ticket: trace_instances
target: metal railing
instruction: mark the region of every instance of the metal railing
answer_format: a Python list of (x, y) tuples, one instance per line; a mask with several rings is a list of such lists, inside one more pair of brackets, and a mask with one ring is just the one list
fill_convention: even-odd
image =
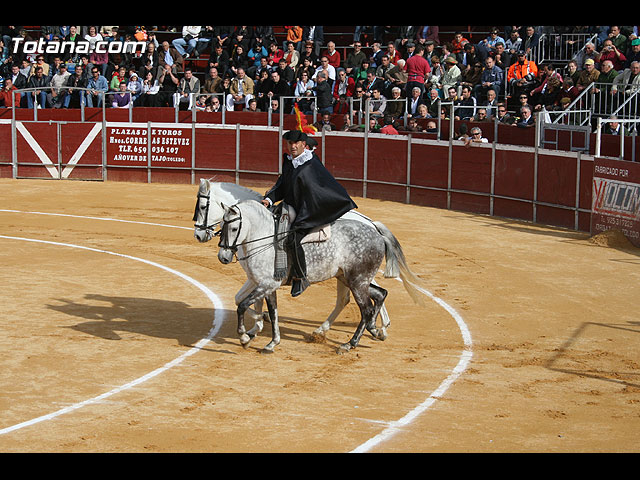
[(546, 33), (542, 34), (537, 47), (534, 52), (533, 60), (539, 65), (545, 63), (567, 63), (578, 55), (585, 47), (589, 43), (596, 43), (597, 39), (597, 34), (585, 34), (575, 33), (563, 34)]

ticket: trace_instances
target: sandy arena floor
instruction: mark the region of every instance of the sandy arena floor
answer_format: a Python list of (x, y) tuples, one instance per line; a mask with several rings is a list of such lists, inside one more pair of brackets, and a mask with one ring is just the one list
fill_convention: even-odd
[(282, 341), (273, 356), (259, 353), (270, 338), (269, 324), (247, 350), (240, 346), (236, 332), (234, 295), (245, 280), (241, 266), (219, 264), (216, 243), (200, 244), (193, 239), (192, 218), (196, 186), (0, 179), (0, 278), (1, 282), (0, 361), (0, 452), (635, 452), (640, 428), (640, 324), (637, 313), (640, 253), (613, 234), (592, 238), (587, 234), (488, 217), (367, 199), (355, 199), (363, 213), (386, 224), (397, 236), (425, 291), (426, 309), (414, 305), (398, 280), (379, 278), (379, 283), (390, 291), (386, 305), (392, 320), (387, 341), (379, 342), (366, 333), (358, 349), (337, 356), (336, 347), (350, 338), (360, 317), (353, 301), (345, 310), (323, 343), (308, 342), (309, 335), (331, 312), (335, 299), (335, 280), (313, 286), (297, 299), (290, 298), (288, 286), (279, 291)]

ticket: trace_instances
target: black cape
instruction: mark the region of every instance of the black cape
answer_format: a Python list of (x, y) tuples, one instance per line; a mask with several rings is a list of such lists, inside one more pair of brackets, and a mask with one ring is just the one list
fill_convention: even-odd
[(283, 164), (282, 173), (272, 188), (264, 195), (274, 203), (282, 200), (296, 210), (296, 217), (291, 227), (306, 230), (328, 224), (336, 220), (348, 211), (358, 207), (341, 184), (330, 173), (314, 152), (311, 159), (294, 169), (291, 159), (287, 155), (283, 155)]

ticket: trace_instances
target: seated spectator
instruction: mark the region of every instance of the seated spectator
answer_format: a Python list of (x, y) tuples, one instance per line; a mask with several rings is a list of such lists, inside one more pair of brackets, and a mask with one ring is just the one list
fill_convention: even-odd
[(416, 118), (415, 117), (412, 117), (408, 118), (406, 127), (404, 127), (400, 128), (400, 131), (405, 131), (415, 133), (420, 133), (425, 132), (425, 129), (420, 126)]
[(284, 57), (284, 52), (278, 46), (275, 42), (271, 42), (268, 49), (267, 62), (269, 66), (273, 69), (277, 68), (279, 63), (280, 59)]
[(294, 83), (295, 77), (295, 73), (291, 67), (289, 66), (284, 58), (281, 58), (275, 71), (279, 74), (280, 78), (291, 88)]
[(386, 80), (390, 83), (390, 89), (394, 87), (399, 87), (403, 93), (406, 89), (406, 85), (408, 80), (408, 75), (405, 68), (406, 63), (404, 59), (399, 59), (396, 64), (389, 69), (385, 75)]
[(206, 104), (207, 104), (206, 109), (207, 112), (212, 112), (214, 113), (221, 112), (223, 107), (219, 97), (217, 96), (211, 96), (207, 99)]
[(102, 106), (105, 101), (105, 95), (109, 88), (108, 81), (104, 76), (100, 74), (100, 70), (96, 67), (91, 68), (91, 77), (88, 78), (87, 83), (87, 87), (90, 91), (85, 92), (85, 96), (86, 106), (90, 108), (94, 107), (94, 103), (97, 108)]
[(461, 94), (461, 99), (457, 102), (456, 107), (454, 113), (456, 120), (467, 120), (473, 117), (477, 103), (476, 99), (472, 95), (472, 91), (470, 86), (466, 85), (462, 87)]
[(624, 65), (625, 69), (630, 67), (631, 63), (635, 61), (640, 61), (640, 38), (635, 37), (631, 41), (629, 50), (625, 54), (627, 59)]
[(120, 83), (127, 83), (126, 73), (126, 69), (124, 66), (120, 66), (117, 71), (115, 75), (114, 74), (109, 83), (109, 90), (118, 92)]
[(482, 130), (478, 127), (473, 127), (470, 131), (470, 135), (465, 140), (465, 147), (469, 147), (475, 143), (488, 143), (488, 139), (482, 136)]
[(469, 40), (465, 38), (461, 32), (459, 31), (454, 33), (454, 37), (452, 41), (452, 46), (451, 53), (455, 55), (462, 52), (465, 44), (469, 43)]
[(187, 59), (192, 54), (198, 54), (196, 48), (202, 32), (202, 26), (183, 26), (181, 37), (174, 39), (172, 42), (173, 47), (178, 51), (182, 58)]
[(44, 76), (43, 66), (36, 65), (35, 72), (29, 79), (27, 84), (27, 88), (37, 90), (27, 92), (27, 104), (30, 109), (37, 105), (37, 108), (47, 108), (47, 92), (50, 83), (48, 77)]
[(504, 73), (502, 69), (495, 65), (494, 57), (488, 56), (485, 61), (485, 67), (482, 71), (479, 83), (474, 86), (473, 95), (480, 101), (484, 101), (489, 90), (494, 90), (498, 95), (501, 91), (504, 80)]
[(336, 125), (331, 121), (331, 113), (325, 112), (318, 121), (312, 125), (317, 129), (318, 132), (327, 131), (336, 131), (337, 129)]
[(636, 93), (640, 88), (640, 61), (636, 61), (631, 63), (630, 67), (625, 70), (615, 77), (611, 90), (612, 94), (617, 94), (621, 86), (622, 87), (627, 89), (623, 92), (626, 94)]
[(254, 97), (254, 89), (255, 85), (252, 79), (247, 75), (243, 69), (239, 69), (236, 75), (232, 80), (230, 84), (229, 93), (226, 98), (226, 105), (227, 111), (233, 111), (236, 105), (242, 104), (246, 108), (250, 99)]
[(274, 70), (271, 74), (270, 81), (268, 85), (267, 97), (272, 101), (277, 99), (279, 107), (282, 102), (284, 101), (280, 98), (283, 97), (290, 96), (291, 92), (290, 87), (286, 81), (282, 79), (278, 71)]
[(250, 99), (244, 111), (249, 112), (258, 112), (262, 111), (257, 107), (257, 101), (255, 98), (251, 98), (253, 99)]
[(601, 50), (596, 55), (594, 59), (597, 64), (602, 68), (602, 64), (606, 61), (610, 61), (612, 63), (614, 70), (618, 72), (624, 70), (624, 66), (626, 62), (626, 57), (623, 52), (618, 49), (613, 43), (612, 38), (607, 38), (603, 43)]
[(518, 97), (522, 94), (528, 94), (535, 86), (536, 79), (538, 75), (538, 68), (534, 61), (527, 60), (525, 52), (522, 50), (517, 53), (517, 60), (509, 69), (507, 76), (507, 80), (510, 90), (509, 95), (513, 97)]
[[(301, 49), (301, 45), (303, 37), (303, 30), (302, 26), (285, 26), (286, 31), (285, 50), (288, 51), (292, 49), (293, 51), (297, 52)], [(287, 63), (291, 66), (291, 61)], [(295, 69), (295, 65), (291, 67)]]
[(621, 123), (617, 121), (619, 117), (615, 116), (609, 117), (610, 122), (605, 122), (603, 127), (602, 133), (609, 135), (628, 136), (630, 135), (629, 129), (624, 127)]
[(156, 100), (156, 106), (163, 107), (169, 106), (174, 107), (174, 97), (180, 81), (176, 74), (175, 67), (169, 64), (166, 64), (158, 76), (158, 83), (160, 88)]
[(344, 94), (340, 94), (338, 99), (336, 103), (334, 103), (333, 114), (343, 115), (350, 113), (350, 105), (348, 101), (348, 97)]
[(286, 62), (286, 65), (290, 68), (295, 72), (297, 69), (300, 59), (300, 54), (293, 42), (289, 41), (287, 44), (286, 50), (283, 58)]
[[(215, 67), (221, 75), (225, 75), (229, 71), (230, 67), (230, 59), (228, 51), (225, 50), (221, 44), (217, 43), (216, 42), (208, 60), (208, 67), (210, 68)], [(246, 62), (249, 62), (248, 57)], [(236, 65), (236, 70), (238, 68)]]
[(195, 102), (194, 96), (197, 96), (200, 92), (200, 81), (192, 72), (191, 68), (187, 67), (185, 69), (183, 77), (179, 81), (176, 93), (174, 95), (174, 106), (177, 106), (181, 110), (190, 110)]
[[(244, 45), (240, 44), (235, 47), (233, 54), (229, 56), (228, 71), (230, 75), (235, 76), (238, 68), (243, 68), (246, 72), (250, 65), (250, 62), (247, 53), (246, 53)], [(214, 65), (210, 68), (214, 68), (219, 71), (217, 66)]]
[(6, 78), (3, 86), (0, 92), (0, 105), (6, 108), (10, 108), (14, 106), (19, 107), (21, 98), (20, 93), (15, 93), (17, 89), (15, 87), (11, 78)]
[(257, 77), (257, 71), (261, 65), (261, 58), (268, 58), (268, 53), (267, 49), (263, 46), (260, 38), (255, 38), (254, 44), (247, 54), (250, 62), (253, 62), (247, 71), (246, 69), (246, 75), (253, 79)]
[(385, 111), (385, 116), (389, 117), (391, 121), (395, 121), (404, 117), (406, 103), (405, 99), (401, 98), (402, 89), (398, 87), (393, 87), (391, 90), (391, 97), (387, 99)]
[(598, 78), (601, 72), (595, 68), (595, 63), (593, 59), (587, 59), (585, 62), (584, 68), (581, 72), (576, 83), (576, 87), (579, 91), (583, 90), (593, 83), (598, 81)]
[(127, 89), (131, 94), (131, 102), (135, 105), (137, 100), (139, 99), (143, 92), (143, 83), (138, 77), (137, 73), (133, 72), (130, 76), (127, 82)]
[(480, 104), (487, 108), (487, 112), (489, 116), (495, 115), (495, 112), (498, 107), (498, 101), (496, 92), (492, 89), (487, 90), (486, 100)]
[(315, 79), (319, 72), (323, 72), (327, 81), (329, 82), (329, 86), (332, 87), (335, 81), (336, 77), (336, 69), (331, 65), (329, 63), (328, 57), (322, 56), (320, 60), (320, 65), (316, 68), (315, 72), (312, 77), (312, 79)]
[(158, 81), (151, 72), (148, 72), (145, 78), (142, 83), (142, 92), (134, 106), (153, 107), (157, 106), (157, 95), (160, 90), (160, 86)]
[(396, 49), (395, 42), (391, 41), (387, 43), (387, 47), (386, 54), (389, 58), (392, 65), (396, 65), (398, 61), (402, 59), (401, 53)]
[(67, 70), (66, 64), (59, 64), (59, 71), (52, 76), (50, 82), (50, 90), (48, 94), (48, 103), (54, 108), (62, 108), (64, 105), (64, 101), (65, 97), (63, 88), (66, 86), (68, 79), (71, 75)]
[(203, 90), (204, 93), (223, 93), (222, 80), (216, 67), (210, 67), (207, 76), (204, 81)]
[(478, 108), (476, 111), (475, 116), (471, 117), (470, 121), (478, 123), (482, 122), (486, 122), (489, 121), (488, 115), (487, 114), (487, 110), (484, 108)]
[(418, 109), (419, 105), (424, 104), (424, 100), (422, 98), (422, 92), (420, 88), (416, 86), (412, 89), (411, 94), (407, 100), (407, 112), (409, 117), (414, 116), (418, 114)]
[(432, 118), (425, 104), (420, 104), (418, 107), (417, 113), (410, 118), (417, 119), (423, 119)]
[(124, 81), (119, 84), (119, 91), (111, 96), (111, 106), (114, 108), (130, 108), (132, 100), (131, 97), (131, 93), (127, 91), (127, 85)]
[(440, 110), (441, 100), (437, 89), (433, 88), (428, 91), (428, 94), (424, 99), (424, 103), (427, 107), (430, 116), (436, 119), (439, 114)]
[(372, 90), (372, 95), (369, 101), (369, 108), (370, 116), (380, 118), (384, 116), (386, 112), (387, 105), (387, 101), (386, 97), (382, 94), (382, 90), (378, 87), (377, 87)]
[(354, 81), (362, 68), (363, 63), (367, 58), (364, 52), (362, 52), (362, 43), (358, 41), (353, 44), (353, 50), (348, 54), (346, 59), (344, 63), (344, 67), (348, 76), (354, 77)]
[(595, 62), (596, 57), (598, 54), (595, 47), (595, 44), (591, 42), (588, 42), (583, 49), (574, 56), (573, 60), (576, 62), (577, 68), (580, 71), (585, 68), (585, 64), (587, 60), (592, 60)]
[(338, 69), (341, 66), (342, 62), (341, 56), (339, 52), (336, 48), (335, 42), (329, 41), (327, 44), (327, 48), (322, 55), (327, 58), (328, 62), (334, 69)]
[(161, 45), (161, 47), (158, 52), (158, 61), (159, 69), (158, 76), (167, 64), (173, 69), (174, 73), (181, 72), (183, 71), (183, 64), (184, 60), (183, 58), (176, 48), (171, 46), (168, 41), (164, 41)]
[(496, 113), (494, 117), (498, 123), (510, 125), (516, 122), (515, 117), (508, 112), (505, 103), (499, 103), (497, 107)]
[(457, 89), (462, 76), (462, 72), (458, 66), (458, 62), (454, 56), (450, 55), (445, 58), (445, 72), (440, 85), (440, 90), (448, 93), (450, 88), (453, 87)]
[(530, 106), (526, 105), (520, 109), (521, 115), (518, 121), (513, 124), (519, 128), (527, 128), (535, 126), (535, 120)]

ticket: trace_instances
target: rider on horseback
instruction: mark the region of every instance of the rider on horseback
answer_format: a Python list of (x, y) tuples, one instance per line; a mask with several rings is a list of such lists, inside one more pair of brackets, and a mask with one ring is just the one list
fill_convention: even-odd
[(347, 192), (324, 166), (316, 154), (307, 148), (307, 134), (298, 130), (291, 130), (283, 135), (289, 154), (283, 155), (282, 173), (274, 185), (265, 195), (262, 203), (268, 207), (281, 200), (295, 211), (296, 215), (291, 227), (291, 234), (288, 238), (288, 245), (293, 249), (292, 276), (292, 296), (299, 296), (309, 285), (306, 276), (306, 263), (303, 249), (300, 242), (312, 229), (334, 222), (348, 211), (358, 207)]

